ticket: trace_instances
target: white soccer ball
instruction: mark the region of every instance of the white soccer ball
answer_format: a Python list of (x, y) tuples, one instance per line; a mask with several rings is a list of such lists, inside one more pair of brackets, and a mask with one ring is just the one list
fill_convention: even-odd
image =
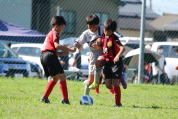
[(93, 105), (93, 101), (92, 97), (88, 95), (85, 95), (81, 97), (80, 100), (80, 104), (83, 105)]

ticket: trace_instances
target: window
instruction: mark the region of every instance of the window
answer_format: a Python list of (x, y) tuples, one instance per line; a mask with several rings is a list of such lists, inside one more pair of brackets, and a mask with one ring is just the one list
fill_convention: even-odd
[(19, 56), (20, 55), (33, 56), (34, 52), (34, 49), (30, 47), (21, 47), (18, 52)]
[(11, 49), (16, 53), (17, 53), (18, 47), (14, 47), (12, 48)]
[(67, 24), (63, 32), (63, 33), (72, 34), (75, 32), (75, 28), (76, 20), (75, 21), (76, 17), (76, 13), (71, 11), (60, 11), (60, 15), (64, 17), (66, 21)]
[(99, 17), (100, 21), (100, 25), (104, 25), (104, 23), (109, 17), (110, 16), (106, 13), (94, 13)]
[(170, 51), (170, 46), (168, 45), (162, 45), (163, 49), (163, 51), (162, 55), (164, 55), (164, 57), (168, 57), (169, 49)]
[(178, 48), (178, 46), (172, 46), (172, 48), (171, 48), (169, 57), (174, 58), (178, 58), (178, 55), (176, 55), (175, 49)]
[(39, 48), (34, 48), (34, 57), (40, 57), (41, 53), (41, 49)]

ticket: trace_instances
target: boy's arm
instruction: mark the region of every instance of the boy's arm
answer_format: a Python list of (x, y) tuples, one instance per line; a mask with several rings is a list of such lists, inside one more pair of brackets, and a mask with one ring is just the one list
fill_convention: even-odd
[(123, 46), (119, 46), (120, 50), (116, 56), (116, 57), (120, 58), (119, 57), (123, 56), (124, 50), (125, 52), (125, 47)]
[(78, 48), (79, 50), (82, 46), (76, 41), (74, 44), (74, 46)]
[(59, 56), (68, 55), (68, 52), (57, 52), (56, 54)]
[(81, 48), (83, 44), (87, 42), (86, 38), (87, 39), (86, 35), (87, 33), (88, 32), (83, 32), (79, 38), (77, 39), (76, 40), (74, 44), (74, 46), (78, 48), (79, 50)]
[(121, 49), (120, 50), (117, 55), (116, 55), (114, 59), (114, 63), (118, 62), (120, 57), (122, 56), (125, 50), (124, 46), (117, 46)]
[(77, 61), (75, 58), (71, 66), (72, 67), (74, 67)]
[(66, 52), (75, 52), (76, 50), (76, 48), (68, 48), (59, 44), (56, 42), (54, 42), (54, 45), (56, 49), (62, 50)]

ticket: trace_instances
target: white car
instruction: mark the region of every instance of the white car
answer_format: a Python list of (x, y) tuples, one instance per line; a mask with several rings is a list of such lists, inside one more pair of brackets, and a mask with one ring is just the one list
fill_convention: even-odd
[(165, 71), (167, 74), (169, 79), (173, 82), (178, 81), (178, 71), (174, 69), (178, 64), (178, 54), (177, 56), (174, 50), (176, 50), (174, 49), (178, 47), (178, 42), (154, 42), (152, 45), (151, 51), (152, 50), (157, 52), (157, 48), (160, 44), (163, 48), (163, 54), (165, 58), (166, 62)]
[[(41, 50), (41, 46), (42, 48), (43, 44), (30, 43), (26, 44), (28, 43), (24, 44), (13, 44), (11, 45), (11, 49), (19, 55), (19, 57), (20, 57), (25, 60), (31, 62), (38, 64), (40, 67), (42, 69), (44, 69), (43, 68), (40, 61)], [(44, 71), (42, 70), (42, 74), (44, 77)]]

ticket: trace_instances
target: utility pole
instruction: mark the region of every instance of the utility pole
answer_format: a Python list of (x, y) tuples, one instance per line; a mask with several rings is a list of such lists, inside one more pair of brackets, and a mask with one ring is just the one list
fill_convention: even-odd
[(150, 0), (150, 10), (152, 10), (152, 0)]
[(141, 84), (139, 83), (143, 82), (143, 73), (144, 67), (143, 69), (144, 57), (144, 42), (145, 28), (145, 17), (146, 11), (145, 13), (146, 5), (146, 0), (142, 0), (142, 8), (141, 21), (140, 36), (140, 52), (139, 61), (138, 76), (138, 83)]

